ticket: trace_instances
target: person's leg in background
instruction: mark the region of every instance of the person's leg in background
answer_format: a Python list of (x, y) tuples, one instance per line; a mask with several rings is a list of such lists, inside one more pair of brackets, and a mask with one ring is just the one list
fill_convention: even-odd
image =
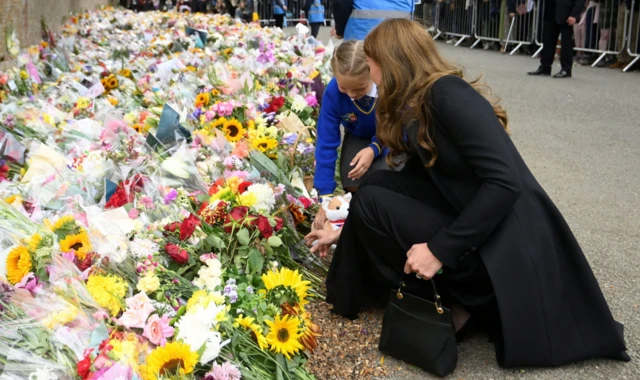
[(323, 24), (324, 23), (312, 23), (310, 24), (311, 28), (311, 35), (315, 38), (317, 38), (320, 28)]
[(275, 26), (278, 28), (283, 28), (284, 22), (284, 14), (280, 14), (282, 15), (274, 15), (275, 21)]
[[(544, 21), (543, 44), (543, 48), (541, 54), (540, 66), (536, 71), (528, 73), (531, 75), (543, 75), (547, 76), (551, 74), (552, 65), (554, 59), (557, 41), (561, 31), (561, 26), (554, 21)], [(573, 43), (569, 38), (568, 43)]]
[[(574, 31), (574, 39), (576, 48), (585, 48), (585, 39), (586, 25), (583, 18), (585, 13), (583, 12), (580, 19), (581, 21), (573, 25)], [(575, 59), (576, 63), (581, 64), (584, 58), (584, 51), (577, 50)]]
[(622, 47), (625, 35), (621, 30), (625, 24), (625, 17), (627, 8), (626, 4), (620, 4), (617, 15), (617, 24), (620, 31), (616, 36), (617, 45), (623, 50), (618, 54), (616, 62), (610, 66), (612, 68), (623, 69), (632, 61), (632, 57), (628, 54), (628, 47), (630, 47), (633, 52), (637, 44), (639, 19), (640, 14), (638, 11), (632, 12), (632, 24), (627, 26), (627, 33), (630, 28), (631, 30), (631, 38), (624, 47)]
[(566, 78), (571, 77), (572, 66), (573, 60), (573, 27), (566, 24), (559, 26), (561, 33), (561, 60), (562, 71), (554, 76), (556, 78)]

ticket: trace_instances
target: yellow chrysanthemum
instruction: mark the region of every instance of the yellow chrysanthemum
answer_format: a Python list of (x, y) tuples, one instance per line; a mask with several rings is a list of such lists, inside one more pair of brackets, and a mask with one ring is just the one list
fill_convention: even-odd
[(257, 199), (255, 194), (250, 192), (245, 192), (245, 193), (238, 195), (238, 203), (243, 206), (251, 207), (255, 205), (257, 203)]
[(234, 193), (238, 193), (238, 189), (239, 185), (244, 181), (241, 178), (234, 176), (227, 179), (226, 182), (227, 187)]
[(73, 305), (69, 304), (65, 309), (55, 312), (51, 313), (50, 312), (42, 322), (42, 323), (46, 328), (51, 330), (58, 326), (63, 326), (68, 323), (74, 321), (78, 314), (78, 308)]
[(27, 275), (31, 271), (32, 265), (31, 256), (26, 246), (19, 246), (11, 250), (6, 260), (7, 279), (13, 284), (20, 282), (26, 274)]
[(258, 324), (254, 323), (255, 318), (251, 317), (242, 317), (242, 315), (235, 319), (235, 323), (251, 331), (251, 335), (252, 339), (258, 343), (259, 347), (263, 350), (268, 347), (267, 339), (262, 333), (262, 328)]
[(252, 145), (255, 149), (259, 150), (264, 153), (265, 152), (272, 149), (276, 148), (278, 144), (276, 140), (272, 138), (266, 137), (262, 137), (252, 141)]
[(232, 142), (236, 142), (244, 137), (245, 130), (241, 123), (236, 119), (231, 119), (226, 122), (223, 127), (223, 131), (225, 132), (225, 136), (228, 141)]
[(70, 235), (60, 242), (60, 248), (62, 252), (68, 252), (75, 251), (75, 254), (78, 260), (84, 260), (86, 256), (91, 250), (91, 244), (87, 232), (83, 230), (79, 233), (74, 235)]
[(248, 120), (247, 123), (247, 128), (251, 130), (256, 129), (256, 125), (254, 120)]
[(205, 290), (199, 290), (194, 292), (192, 296), (188, 301), (186, 306), (186, 310), (189, 311), (195, 306), (200, 305), (205, 308), (212, 302), (218, 305), (223, 304), (225, 300), (223, 295), (217, 292), (209, 292)]
[(167, 377), (176, 376), (183, 376), (192, 372), (198, 360), (198, 354), (191, 351), (190, 346), (181, 342), (171, 342), (162, 347), (158, 347), (152, 351), (150, 355), (146, 358), (146, 363), (140, 367), (140, 372), (143, 380), (154, 380)]
[(91, 275), (88, 279), (86, 286), (95, 301), (102, 307), (110, 311), (112, 316), (116, 317), (123, 308), (123, 299), (127, 289), (127, 285), (123, 279), (118, 276), (112, 275)]
[(39, 248), (43, 240), (41, 235), (37, 233), (31, 237), (31, 238), (28, 245), (28, 248), (30, 252), (34, 252)]
[(279, 286), (292, 289), (296, 294), (298, 298), (298, 304), (304, 305), (309, 302), (305, 299), (308, 295), (307, 291), (310, 289), (310, 281), (302, 281), (302, 275), (296, 270), (294, 271), (284, 267), (277, 271), (270, 271), (262, 275), (262, 279), (266, 287), (267, 291), (271, 290)]
[(83, 109), (87, 108), (90, 104), (91, 103), (90, 99), (84, 97), (80, 97), (77, 101), (76, 106), (79, 109)]
[(303, 347), (299, 340), (302, 335), (299, 328), (301, 321), (295, 317), (286, 316), (282, 317), (278, 315), (275, 317), (275, 321), (264, 321), (270, 328), (269, 334), (266, 337), (267, 342), (270, 346), (271, 351), (285, 355), (289, 359), (299, 351), (303, 349)]

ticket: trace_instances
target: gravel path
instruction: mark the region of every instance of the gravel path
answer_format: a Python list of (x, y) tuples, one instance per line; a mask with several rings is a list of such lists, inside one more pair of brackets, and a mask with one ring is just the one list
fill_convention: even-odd
[[(509, 112), (512, 137), (534, 174), (563, 213), (581, 244), (617, 320), (625, 325), (628, 351), (634, 360), (628, 364), (605, 360), (594, 360), (554, 369), (502, 369), (496, 364), (492, 345), (488, 343), (486, 335), (475, 333), (460, 346), (458, 369), (447, 379), (538, 379), (542, 380), (571, 379), (640, 379), (640, 261), (640, 96), (640, 73), (622, 73), (616, 70), (574, 67), (574, 78), (567, 80), (527, 77), (526, 72), (537, 67), (538, 62), (525, 56), (503, 56), (495, 52), (468, 49), (439, 43), (442, 53), (452, 61), (464, 65), (471, 76), (482, 74)], [(435, 378), (403, 363), (381, 355), (377, 350), (377, 339), (381, 317), (381, 312), (366, 312), (359, 321), (352, 322), (328, 315), (325, 304), (314, 304), (312, 310), (327, 333), (320, 341), (321, 347), (312, 360), (319, 379), (428, 379)], [(327, 41), (329, 28), (321, 32), (321, 39)]]

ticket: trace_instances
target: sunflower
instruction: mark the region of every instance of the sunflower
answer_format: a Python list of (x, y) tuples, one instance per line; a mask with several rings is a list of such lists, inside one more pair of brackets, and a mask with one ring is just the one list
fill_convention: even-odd
[[(51, 231), (57, 234), (58, 232), (65, 231), (69, 231), (77, 229), (77, 224), (76, 226), (75, 220), (72, 216), (66, 215), (68, 216), (64, 216), (57, 220), (55, 224), (50, 228)], [(78, 230), (76, 233), (79, 232)]]
[(291, 354), (295, 355), (300, 350), (304, 348), (298, 339), (303, 335), (300, 332), (299, 326), (301, 322), (297, 317), (286, 316), (282, 317), (279, 315), (275, 317), (275, 321), (264, 321), (269, 326), (270, 330), (266, 338), (267, 341), (270, 346), (271, 351), (285, 355), (289, 359), (291, 359)]
[(256, 128), (256, 124), (254, 120), (248, 120), (246, 124), (247, 124), (247, 128), (251, 130), (255, 130)]
[(276, 148), (278, 144), (276, 140), (272, 138), (266, 137), (261, 137), (252, 141), (252, 146), (256, 149), (264, 153), (269, 150)]
[(112, 316), (116, 317), (123, 308), (123, 299), (127, 289), (127, 285), (121, 277), (114, 275), (90, 275), (87, 281), (86, 286), (89, 292), (96, 302), (102, 307), (110, 311)]
[(283, 294), (290, 297), (277, 297), (281, 299), (280, 304), (288, 301), (288, 298), (293, 298), (290, 303), (304, 305), (309, 302), (305, 299), (308, 295), (307, 291), (310, 289), (310, 281), (302, 281), (302, 275), (296, 270), (294, 271), (284, 267), (277, 271), (270, 271), (262, 275), (262, 279), (268, 292), (273, 291), (278, 291), (284, 289), (284, 293), (289, 293), (293, 292), (293, 294)]
[(196, 96), (195, 105), (197, 107), (201, 107), (207, 105), (210, 101), (210, 96), (208, 92), (204, 92), (206, 93), (201, 93)]
[(75, 235), (68, 235), (65, 239), (60, 242), (60, 248), (62, 252), (69, 252), (73, 250), (78, 260), (84, 260), (86, 256), (91, 250), (91, 244), (89, 240), (89, 237), (85, 230)]
[(251, 336), (253, 340), (257, 342), (261, 350), (263, 350), (268, 347), (267, 339), (262, 333), (262, 328), (258, 324), (254, 323), (255, 319), (252, 317), (242, 317), (242, 315), (234, 320), (238, 325), (243, 327), (251, 331)]
[(128, 69), (123, 69), (119, 71), (119, 74), (127, 78), (131, 78), (132, 76), (132, 72)]
[(23, 278), (26, 275), (32, 270), (32, 264), (31, 257), (28, 249), (24, 246), (19, 246), (10, 251), (7, 257), (6, 262), (7, 279), (13, 284), (20, 282)]
[(28, 244), (28, 248), (30, 252), (34, 252), (41, 247), (42, 240), (43, 240), (41, 235), (37, 233), (31, 237), (31, 238)]
[(225, 136), (228, 141), (232, 142), (236, 142), (240, 140), (244, 135), (245, 131), (241, 123), (236, 119), (232, 119), (224, 123), (223, 129), (224, 133), (225, 131)]
[(118, 87), (118, 82), (117, 78), (113, 77), (112, 76), (109, 80), (108, 78), (108, 85), (110, 89), (114, 89)]
[(146, 362), (140, 369), (143, 380), (155, 380), (161, 378), (170, 377), (178, 375), (182, 378), (193, 371), (198, 360), (198, 354), (191, 351), (190, 346), (181, 342), (171, 342), (162, 347), (158, 347), (152, 351), (150, 355), (146, 358)]
[(321, 328), (316, 324), (312, 322), (310, 312), (305, 311), (304, 307), (300, 306), (294, 307), (286, 303), (281, 306), (283, 315), (288, 315), (298, 317), (301, 319), (304, 325), (303, 331), (300, 340), (305, 349), (306, 350), (312, 352), (317, 347), (318, 341), (317, 337), (321, 335)]
[(137, 132), (140, 134), (144, 134), (148, 132), (150, 128), (150, 126), (146, 124), (135, 124), (131, 127)]
[(208, 128), (206, 129), (213, 130), (219, 128), (221, 128), (228, 122), (226, 118), (223, 117), (216, 119), (214, 122), (210, 123)]

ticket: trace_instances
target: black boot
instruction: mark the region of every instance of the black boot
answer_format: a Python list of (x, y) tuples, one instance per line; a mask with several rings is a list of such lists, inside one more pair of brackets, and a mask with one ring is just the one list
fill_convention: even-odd
[(551, 75), (551, 71), (550, 69), (546, 69), (541, 66), (536, 70), (531, 72), (528, 72), (528, 75), (537, 76), (549, 76)]

